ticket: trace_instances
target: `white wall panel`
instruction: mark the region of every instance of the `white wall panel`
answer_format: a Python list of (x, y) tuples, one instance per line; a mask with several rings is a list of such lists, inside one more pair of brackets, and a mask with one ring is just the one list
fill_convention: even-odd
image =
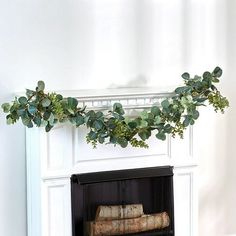
[(69, 179), (65, 180), (59, 180), (45, 181), (42, 185), (42, 235), (47, 236), (71, 236), (71, 206), (70, 183)]

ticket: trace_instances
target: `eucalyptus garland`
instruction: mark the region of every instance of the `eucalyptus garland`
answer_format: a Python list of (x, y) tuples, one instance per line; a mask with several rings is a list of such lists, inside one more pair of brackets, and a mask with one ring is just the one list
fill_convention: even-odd
[(163, 99), (159, 106), (154, 106), (141, 112), (136, 118), (130, 118), (125, 116), (125, 111), (120, 103), (115, 103), (111, 110), (105, 112), (90, 110), (86, 110), (86, 107), (78, 107), (78, 102), (76, 98), (70, 97), (65, 98), (61, 95), (53, 92), (49, 93), (44, 93), (45, 85), (43, 81), (39, 81), (35, 90), (26, 89), (26, 96), (16, 97), (12, 103), (6, 103), (2, 104), (2, 108), (6, 115), (7, 124), (13, 124), (20, 120), (26, 127), (31, 128), (35, 125), (38, 127), (45, 127), (46, 132), (49, 132), (56, 124), (69, 122), (77, 128), (84, 125), (89, 129), (86, 138), (89, 143), (96, 147), (98, 143), (119, 145), (124, 148), (129, 144), (134, 147), (141, 147), (148, 148), (146, 141), (153, 133), (160, 140), (165, 140), (169, 133), (174, 137), (178, 134), (182, 139), (184, 130), (190, 125), (193, 125), (199, 116), (199, 111), (196, 109), (200, 106), (206, 106), (207, 102), (217, 111), (223, 112), (229, 105), (227, 98), (222, 96), (220, 92), (214, 84), (219, 82), (222, 72), (221, 68), (216, 67), (213, 72), (204, 72), (202, 76), (198, 76), (190, 77), (189, 73), (184, 73), (182, 77), (184, 81), (184, 85), (175, 89), (175, 93), (172, 97)]

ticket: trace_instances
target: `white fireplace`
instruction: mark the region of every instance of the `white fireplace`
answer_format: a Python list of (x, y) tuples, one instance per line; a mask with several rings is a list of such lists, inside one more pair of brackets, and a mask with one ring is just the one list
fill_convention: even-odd
[[(59, 125), (50, 132), (46, 133), (43, 128), (39, 128), (27, 129), (26, 143), (27, 147), (27, 193), (28, 215), (28, 236), (72, 236), (71, 221), (71, 195), (70, 178), (72, 174), (76, 174), (93, 172), (161, 166), (169, 165), (174, 167), (174, 194), (175, 216), (175, 236), (197, 236), (197, 219), (198, 215), (197, 210), (197, 161), (194, 153), (194, 149), (193, 131), (192, 127), (185, 131), (184, 139), (174, 139), (170, 137), (164, 142), (158, 140), (154, 137), (149, 142), (149, 149), (129, 148), (123, 149), (119, 147), (114, 147), (110, 145), (101, 145), (94, 149), (85, 141), (86, 128), (74, 128), (69, 125)], [(77, 91), (64, 93), (65, 96), (70, 96), (77, 97), (80, 105), (95, 110), (104, 109), (108, 109), (116, 102), (121, 102), (129, 115), (134, 116), (136, 111), (159, 103), (164, 98), (171, 95), (171, 93), (165, 92), (156, 92), (155, 89), (111, 89), (113, 90), (95, 91)]]

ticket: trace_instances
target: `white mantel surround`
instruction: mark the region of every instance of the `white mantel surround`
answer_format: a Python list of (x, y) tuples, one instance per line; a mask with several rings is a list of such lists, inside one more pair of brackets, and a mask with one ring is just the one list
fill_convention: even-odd
[[(131, 147), (124, 149), (107, 145), (100, 145), (96, 150), (86, 143), (85, 138), (86, 128), (81, 128), (77, 129), (73, 128), (69, 125), (56, 126), (51, 132), (46, 133), (43, 128), (39, 128), (27, 129), (26, 133), (27, 153), (27, 192), (28, 214), (28, 236), (72, 236), (71, 227), (71, 211), (70, 178), (72, 174), (113, 170), (169, 165), (174, 166), (175, 231), (177, 236), (197, 236), (197, 186), (196, 181), (197, 161), (193, 151), (194, 144), (192, 127), (186, 131), (184, 140), (169, 138), (163, 142), (158, 140), (154, 137), (149, 142), (150, 149), (140, 149)], [(95, 91), (83, 91), (65, 92), (63, 95), (77, 97), (81, 106), (86, 105), (89, 110), (109, 109), (114, 102), (122, 102), (129, 115), (135, 115), (136, 111), (155, 104), (159, 104), (162, 99), (172, 94), (165, 92), (156, 92), (156, 89), (111, 89), (113, 90)]]

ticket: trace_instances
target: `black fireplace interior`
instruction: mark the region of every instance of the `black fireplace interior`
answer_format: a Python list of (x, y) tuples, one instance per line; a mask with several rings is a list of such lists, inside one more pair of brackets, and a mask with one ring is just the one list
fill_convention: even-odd
[(154, 214), (160, 212), (167, 212), (170, 219), (170, 225), (163, 229), (159, 229), (143, 232), (122, 235), (126, 235), (152, 236), (157, 235), (174, 235), (174, 207), (173, 184), (173, 168), (169, 166), (158, 167), (124, 170), (100, 172), (84, 174), (72, 175), (71, 180), (72, 212), (72, 220), (73, 236), (89, 236), (85, 226), (86, 222), (94, 221), (98, 206), (103, 205), (115, 205), (138, 204), (142, 204), (145, 214)]

